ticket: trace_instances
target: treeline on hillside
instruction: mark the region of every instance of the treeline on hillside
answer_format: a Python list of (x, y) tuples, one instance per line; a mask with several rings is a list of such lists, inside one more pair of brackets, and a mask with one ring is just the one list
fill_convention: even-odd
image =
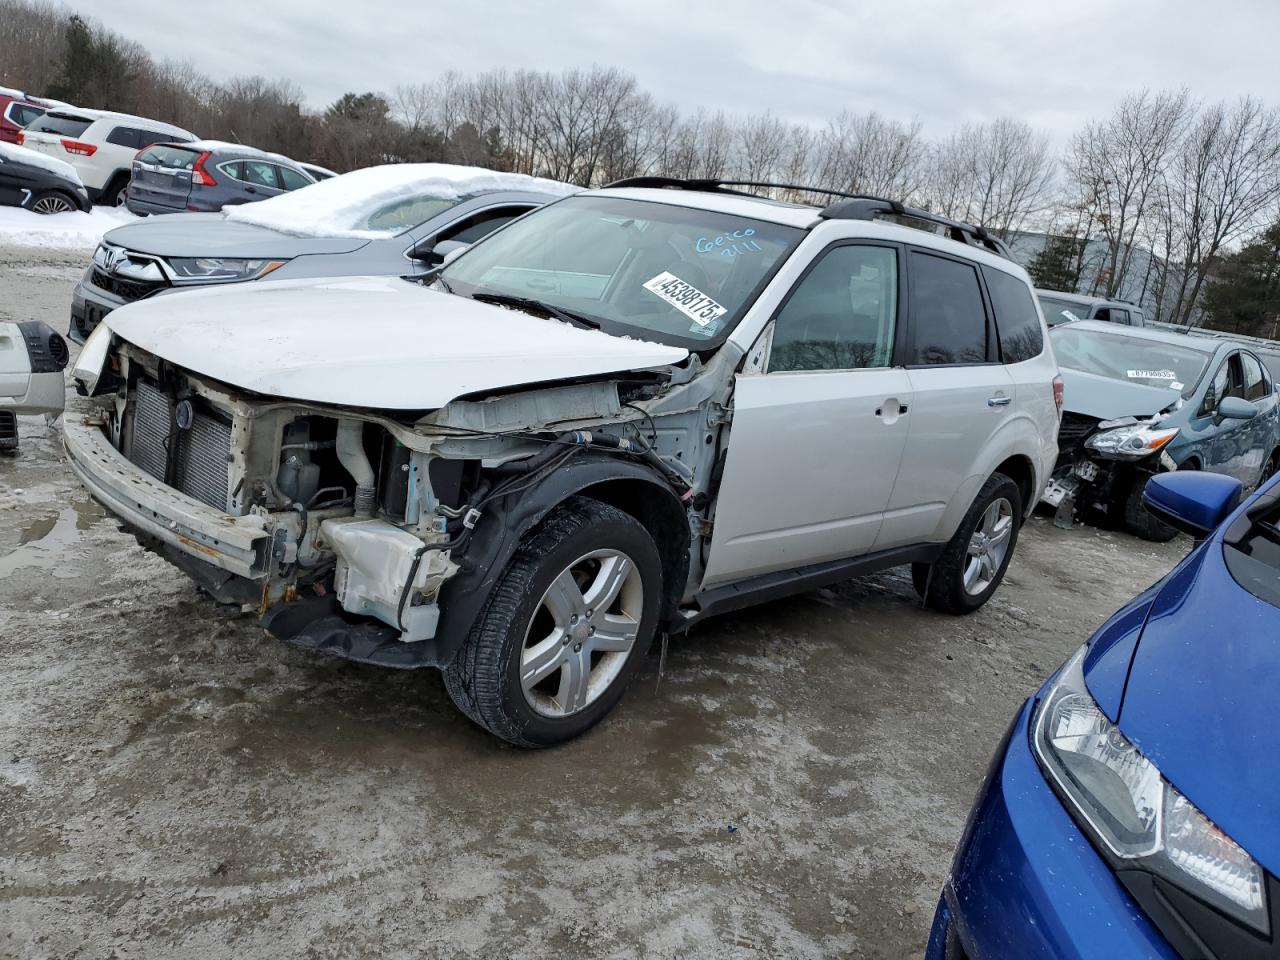
[[(659, 103), (623, 70), (598, 67), (551, 72), (495, 70), (471, 75), (453, 73), (384, 93), (352, 91), (320, 111), (307, 108), (303, 91), (289, 81), (244, 76), (215, 82), (184, 63), (158, 62), (140, 45), (49, 0), (0, 0), (0, 83), (85, 106), (142, 114), (180, 124), (202, 136), (244, 142), (344, 171), (383, 162), (447, 161), (535, 174), (592, 186), (629, 176), (652, 174), (801, 183), (898, 199), (986, 227), (1006, 239), (1030, 229), (1051, 235), (1029, 266), (1038, 285), (1140, 300), (1153, 318), (1185, 323), (1201, 321), (1208, 291), (1230, 251), (1256, 238), (1280, 217), (1280, 113), (1254, 97), (1212, 104), (1195, 101), (1187, 90), (1137, 92), (1123, 98), (1111, 115), (1089, 122), (1071, 137), (1063, 156), (1052, 151), (1047, 135), (1015, 117), (965, 124), (941, 139), (927, 136), (921, 124), (850, 109), (813, 128), (767, 114), (735, 116)], [(786, 199), (817, 199), (779, 191)]]

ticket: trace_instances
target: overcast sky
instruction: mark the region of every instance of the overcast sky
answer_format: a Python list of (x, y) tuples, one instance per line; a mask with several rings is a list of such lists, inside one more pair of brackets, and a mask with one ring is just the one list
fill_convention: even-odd
[(818, 123), (845, 108), (922, 121), (928, 135), (944, 135), (960, 122), (1013, 115), (1049, 132), (1060, 142), (1087, 118), (1102, 116), (1127, 91), (1188, 85), (1199, 98), (1218, 99), (1252, 93), (1280, 106), (1280, 0), (843, 0), (745, 0), (711, 3), (704, 0), (455, 0), (224, 0), (213, 6), (164, 0), (68, 0), (72, 6), (142, 43), (159, 59), (186, 59), (215, 80), (248, 73), (293, 80), (319, 108), (346, 91), (391, 91), (397, 84), (427, 81), (450, 69), (469, 72), (499, 67), (550, 70), (610, 64), (631, 72), (657, 100), (738, 113), (770, 111), (788, 119)]

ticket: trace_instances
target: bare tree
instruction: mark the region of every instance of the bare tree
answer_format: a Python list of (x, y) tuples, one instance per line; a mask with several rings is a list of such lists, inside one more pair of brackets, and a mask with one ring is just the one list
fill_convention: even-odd
[(873, 112), (857, 116), (846, 111), (838, 115), (819, 136), (811, 171), (823, 185), (852, 192), (866, 193), (900, 199), (912, 199), (922, 184), (927, 149), (918, 119), (906, 124), (884, 118)]
[(1078, 195), (1100, 227), (1107, 246), (1107, 261), (1094, 286), (1107, 296), (1116, 296), (1123, 287), (1140, 236), (1153, 201), (1192, 112), (1187, 90), (1153, 93), (1146, 91), (1125, 97), (1107, 120), (1088, 124), (1072, 141), (1067, 162), (1068, 171)]
[(1268, 222), (1280, 193), (1280, 115), (1248, 96), (1231, 105), (1217, 103), (1203, 110), (1189, 130), (1169, 171), (1166, 195), (1167, 224), (1166, 239), (1168, 256), (1180, 263), (1180, 278), (1176, 289), (1174, 322), (1192, 324), (1204, 283), (1224, 247)]
[(1047, 211), (1055, 181), (1056, 161), (1050, 156), (1047, 135), (1035, 133), (1025, 122), (1002, 118), (989, 123), (964, 125), (947, 139), (935, 145), (931, 151), (927, 198), (933, 209), (949, 217), (984, 225), (1005, 239), (1024, 227), (1030, 217)]

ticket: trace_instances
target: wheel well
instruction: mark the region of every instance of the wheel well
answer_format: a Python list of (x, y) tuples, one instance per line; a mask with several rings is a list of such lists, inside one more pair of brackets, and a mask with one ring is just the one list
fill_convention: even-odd
[(994, 471), (1009, 477), (1018, 487), (1023, 500), (1023, 509), (1028, 509), (1032, 506), (1031, 502), (1035, 492), (1035, 478), (1034, 469), (1029, 458), (1021, 455), (1017, 455), (1004, 460)]
[(124, 189), (127, 185), (131, 176), (131, 171), (126, 169), (117, 169), (106, 182), (98, 197), (105, 197), (111, 194), (116, 188)]
[(1202, 470), (1202, 465), (1198, 457), (1193, 455), (1189, 457), (1184, 461), (1178, 465), (1178, 469)]
[(663, 620), (673, 616), (676, 604), (683, 592), (688, 569), (690, 533), (687, 516), (673, 495), (663, 496), (652, 483), (630, 479), (616, 479), (603, 481), (578, 491), (578, 495), (592, 498), (611, 505), (635, 517), (652, 535), (662, 560), (664, 589)]

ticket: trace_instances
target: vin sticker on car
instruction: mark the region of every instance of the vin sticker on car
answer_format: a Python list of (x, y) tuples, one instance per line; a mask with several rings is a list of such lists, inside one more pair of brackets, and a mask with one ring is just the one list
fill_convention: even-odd
[(1127, 377), (1131, 379), (1162, 380), (1175, 381), (1177, 377), (1176, 373), (1171, 370), (1127, 370)]
[(664, 272), (643, 283), (643, 288), (662, 299), (687, 316), (700, 327), (706, 327), (714, 323), (727, 312), (727, 308), (689, 284), (669, 272)]

